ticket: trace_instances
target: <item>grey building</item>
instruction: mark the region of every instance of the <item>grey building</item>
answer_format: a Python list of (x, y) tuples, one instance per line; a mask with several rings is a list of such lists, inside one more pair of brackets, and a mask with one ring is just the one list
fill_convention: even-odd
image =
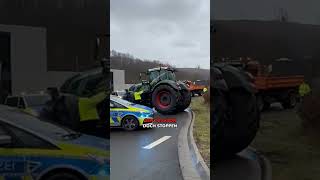
[(110, 76), (111, 78), (111, 82), (110, 80), (111, 85), (110, 85), (111, 87), (111, 91), (119, 91), (127, 89), (131, 86), (133, 85), (131, 84), (126, 84), (125, 81), (125, 70), (111, 69), (110, 72), (111, 76)]
[[(103, 57), (108, 58), (109, 50), (109, 1), (103, 0), (4, 0), (0, 0), (0, 95), (11, 94), (18, 93), (22, 91), (35, 91), (50, 86), (60, 85), (62, 81), (75, 72), (85, 70), (100, 65), (99, 60)], [(97, 38), (100, 42), (100, 46), (96, 47)]]

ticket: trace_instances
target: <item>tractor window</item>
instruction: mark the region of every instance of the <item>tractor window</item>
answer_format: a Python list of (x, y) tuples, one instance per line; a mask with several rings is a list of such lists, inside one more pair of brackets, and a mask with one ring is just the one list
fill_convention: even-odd
[(170, 80), (176, 81), (175, 80), (176, 78), (174, 73), (170, 71), (168, 71), (167, 74), (167, 79)]
[(103, 91), (106, 89), (106, 80), (103, 75), (100, 75), (96, 77), (89, 80), (88, 81), (86, 85), (85, 90), (83, 94), (83, 95), (88, 96), (90, 96)]
[(149, 81), (151, 82), (158, 77), (159, 77), (159, 71), (154, 71), (150, 72), (150, 77)]
[[(73, 94), (75, 95), (79, 95), (78, 90), (82, 81), (83, 81), (83, 77), (82, 79), (79, 79), (74, 82), (70, 82), (70, 84), (66, 83), (63, 87), (64, 88), (59, 89), (62, 91), (60, 92)], [(67, 84), (69, 85), (66, 85)]]
[(63, 92), (68, 91), (69, 88), (72, 81), (73, 81), (81, 75), (79, 74), (76, 75), (66, 80), (64, 84), (62, 85), (60, 89), (62, 93)]
[(77, 91), (79, 87), (82, 80), (81, 78), (80, 80), (78, 80), (72, 84), (71, 83), (71, 87), (70, 92), (73, 94), (78, 94)]
[(161, 70), (160, 73), (161, 73), (160, 78), (162, 80), (171, 80), (175, 81), (175, 76), (173, 72), (165, 70)]

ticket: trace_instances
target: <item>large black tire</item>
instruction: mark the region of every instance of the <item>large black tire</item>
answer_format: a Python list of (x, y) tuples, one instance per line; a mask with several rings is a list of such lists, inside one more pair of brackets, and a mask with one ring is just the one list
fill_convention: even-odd
[(171, 86), (167, 85), (160, 85), (153, 91), (152, 96), (152, 104), (154, 108), (155, 106), (156, 111), (162, 114), (173, 114), (177, 112), (177, 106), (178, 92), (175, 91)]
[(75, 174), (66, 172), (61, 172), (59, 173), (50, 175), (50, 176), (44, 178), (44, 180), (83, 180), (85, 179)]
[(179, 101), (177, 105), (177, 110), (178, 112), (182, 112), (187, 108), (190, 106), (191, 102), (191, 92), (188, 90), (181, 90), (180, 93), (180, 97)]
[(252, 141), (256, 135), (259, 127), (260, 113), (258, 109), (257, 103), (255, 95), (241, 89), (235, 89), (228, 92), (222, 92), (218, 90), (213, 90), (213, 117), (214, 119), (212, 131), (213, 135), (213, 159), (217, 160), (226, 158), (230, 157), (246, 148)]
[(213, 151), (213, 155), (212, 157), (214, 160), (221, 159), (224, 148), (223, 140), (224, 136), (225, 128), (225, 123), (231, 118), (227, 117), (229, 115), (227, 107), (227, 101), (226, 94), (220, 90), (216, 89), (213, 89), (212, 94), (213, 94), (212, 98), (213, 100), (212, 109), (212, 114), (211, 112), (212, 118), (211, 131), (212, 139)]

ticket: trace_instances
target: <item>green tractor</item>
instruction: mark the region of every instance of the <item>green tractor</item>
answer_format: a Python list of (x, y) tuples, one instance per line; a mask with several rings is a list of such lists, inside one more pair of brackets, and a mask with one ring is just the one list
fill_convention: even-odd
[(93, 69), (78, 73), (66, 80), (60, 88), (52, 87), (54, 88), (48, 88), (48, 92), (51, 98), (42, 109), (40, 114), (40, 118), (51, 120), (56, 122), (71, 129), (88, 134), (105, 137), (109, 138), (109, 120), (107, 120), (109, 115), (109, 91), (108, 87), (109, 77), (108, 71), (109, 67), (109, 60), (104, 57), (106, 57), (104, 47), (106, 45), (101, 43), (101, 37), (96, 38), (96, 46), (94, 51), (94, 55), (97, 62), (102, 63)]
[(89, 133), (87, 134), (96, 133), (96, 129), (104, 129), (106, 134), (108, 124), (106, 119), (108, 115), (107, 110), (108, 100), (108, 96), (106, 91), (107, 81), (106, 77), (103, 72), (103, 68), (97, 68), (92, 70), (86, 71), (75, 75), (67, 80), (60, 88), (48, 88), (48, 92), (51, 96), (51, 100), (47, 102), (41, 114), (41, 117), (55, 121), (60, 124), (68, 127), (74, 130)]
[[(184, 111), (190, 105), (191, 101), (191, 94), (186, 85), (182, 82), (176, 80), (175, 74), (176, 70), (172, 68), (168, 67), (160, 67), (158, 68), (149, 69), (146, 73), (140, 73), (140, 79), (142, 82), (131, 87), (129, 89), (125, 97), (124, 98), (129, 101), (139, 104), (145, 105), (151, 107), (155, 107), (156, 111), (162, 114), (173, 114)], [(143, 80), (141, 79), (144, 74), (146, 78)]]

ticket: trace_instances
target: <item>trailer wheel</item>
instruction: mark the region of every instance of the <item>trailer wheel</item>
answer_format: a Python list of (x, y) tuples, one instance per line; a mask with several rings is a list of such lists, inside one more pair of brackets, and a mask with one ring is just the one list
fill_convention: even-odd
[(264, 104), (262, 96), (258, 95), (257, 98), (257, 102), (259, 111), (262, 112), (264, 108)]
[(271, 105), (270, 103), (265, 101), (261, 95), (259, 95), (256, 97), (259, 111), (262, 112), (269, 109)]
[(152, 103), (155, 108), (159, 113), (164, 114), (172, 114), (176, 112), (178, 110), (176, 109), (177, 103), (178, 95), (176, 91), (171, 87), (167, 85), (160, 85), (153, 91), (152, 96)]
[(294, 92), (290, 92), (287, 97), (282, 103), (283, 108), (287, 109), (291, 109), (295, 107), (297, 103), (297, 98), (298, 100), (297, 94)]

